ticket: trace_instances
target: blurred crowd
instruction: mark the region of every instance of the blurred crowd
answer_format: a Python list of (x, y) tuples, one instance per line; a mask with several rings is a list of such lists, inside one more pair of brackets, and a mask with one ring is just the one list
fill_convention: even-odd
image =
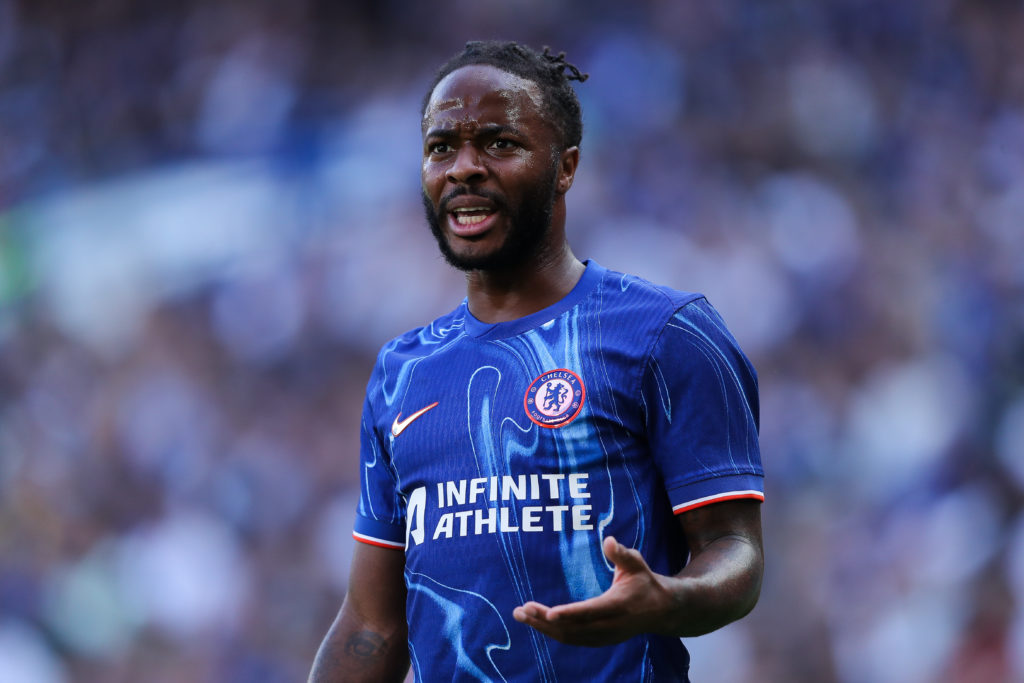
[(985, 682), (1024, 680), (1024, 8), (1013, 0), (632, 2), (456, 1), (446, 7), (396, 0), (375, 3), (111, 0), (84, 3), (0, 0), (0, 681), (16, 683), (271, 683), (302, 680), (345, 591), (358, 482), (358, 422), (363, 392), (377, 348), (387, 339), (453, 308), (463, 297), (462, 279), (443, 264), (423, 221), (419, 195), (419, 103), (434, 68), (470, 38), (508, 38), (561, 51), (591, 79), (576, 86), (585, 111), (581, 169), (569, 198), (569, 236), (578, 256), (679, 288), (704, 292), (725, 318), (760, 374), (767, 570), (760, 604), (747, 619), (690, 643), (695, 681)]

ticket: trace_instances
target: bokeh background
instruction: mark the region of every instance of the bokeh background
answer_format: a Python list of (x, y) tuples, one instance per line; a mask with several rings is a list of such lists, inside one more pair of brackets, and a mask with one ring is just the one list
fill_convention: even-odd
[(376, 350), (384, 341), (457, 305), (464, 282), (438, 258), (419, 207), (419, 101), (435, 67), (470, 38), (509, 38), (562, 51), (592, 78), (576, 87), (586, 112), (582, 166), (569, 199), (569, 234), (579, 256), (681, 288), (704, 291), (724, 316), (761, 373), (767, 571), (761, 603), (748, 619), (692, 642), (695, 681), (992, 682), (1024, 680), (1024, 17), (1021, 2), (989, 0), (781, 0), (774, 2), (472, 0), (447, 3), (224, 0), (0, 0), (0, 680), (5, 683), (278, 682), (302, 680), (345, 591), (357, 486), (357, 426), (363, 391)]

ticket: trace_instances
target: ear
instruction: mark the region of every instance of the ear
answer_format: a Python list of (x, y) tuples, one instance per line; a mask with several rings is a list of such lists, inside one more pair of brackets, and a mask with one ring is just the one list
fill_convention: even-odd
[(556, 192), (561, 195), (566, 193), (572, 186), (576, 170), (578, 166), (580, 153), (578, 147), (574, 146), (562, 151), (560, 156), (557, 181), (556, 186)]

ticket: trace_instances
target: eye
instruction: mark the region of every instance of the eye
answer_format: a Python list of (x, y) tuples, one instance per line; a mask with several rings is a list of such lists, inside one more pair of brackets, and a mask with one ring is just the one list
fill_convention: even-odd
[(498, 138), (491, 143), (491, 147), (500, 150), (508, 150), (513, 148), (517, 146), (517, 144), (510, 140), (502, 138)]
[(452, 147), (448, 144), (443, 142), (439, 142), (437, 143), (433, 143), (428, 146), (428, 150), (430, 154), (445, 154), (451, 151)]

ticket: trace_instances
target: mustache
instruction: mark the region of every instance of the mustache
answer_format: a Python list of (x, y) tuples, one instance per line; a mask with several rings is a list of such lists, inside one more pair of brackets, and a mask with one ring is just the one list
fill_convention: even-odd
[(438, 209), (440, 214), (444, 214), (448, 212), (447, 207), (450, 201), (458, 197), (466, 195), (470, 195), (486, 199), (493, 203), (496, 209), (505, 209), (507, 205), (503, 197), (498, 193), (480, 188), (470, 191), (469, 187), (461, 186), (455, 189), (440, 200)]

